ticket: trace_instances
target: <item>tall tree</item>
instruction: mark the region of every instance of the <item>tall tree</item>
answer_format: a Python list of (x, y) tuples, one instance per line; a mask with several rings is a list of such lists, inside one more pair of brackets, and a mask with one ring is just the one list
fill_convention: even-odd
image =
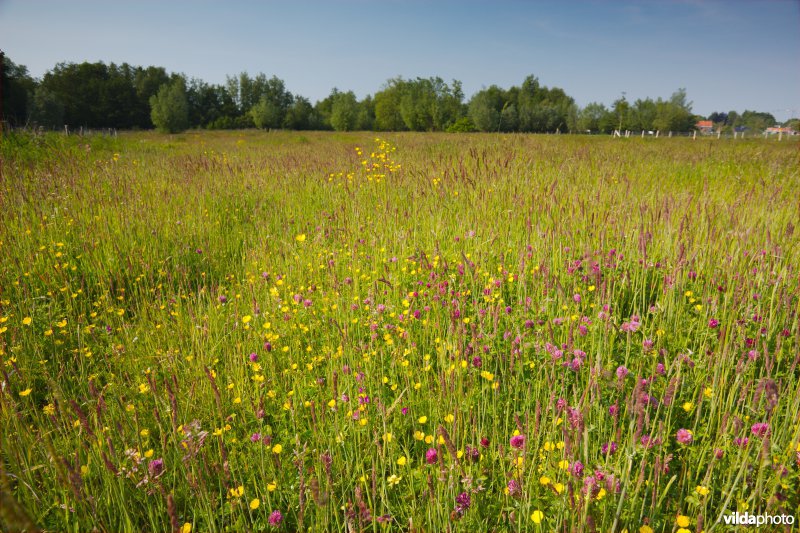
[(36, 84), (29, 74), (25, 66), (15, 64), (8, 56), (3, 55), (2, 76), (2, 95), (3, 119), (15, 126), (21, 126), (27, 123), (33, 107), (33, 100)]
[(185, 82), (182, 78), (178, 78), (169, 84), (162, 86), (156, 95), (151, 97), (151, 119), (155, 126), (161, 131), (169, 133), (176, 133), (185, 130), (189, 125), (189, 113), (186, 95)]
[(330, 122), (332, 127), (337, 131), (351, 131), (355, 129), (357, 124), (359, 111), (357, 99), (355, 95), (351, 90), (345, 93), (339, 92), (333, 97), (331, 109)]

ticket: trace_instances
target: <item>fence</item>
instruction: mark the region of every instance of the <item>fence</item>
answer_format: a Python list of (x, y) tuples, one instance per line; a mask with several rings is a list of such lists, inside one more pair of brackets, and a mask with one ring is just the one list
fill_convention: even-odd
[(687, 132), (662, 132), (658, 130), (654, 131), (648, 131), (614, 130), (611, 135), (614, 137), (625, 138), (666, 138), (679, 137), (696, 139), (701, 138), (730, 139), (755, 139), (760, 138), (767, 139), (776, 137), (778, 141), (782, 141), (784, 137), (791, 139), (800, 140), (800, 136), (796, 133), (786, 133), (782, 132), (774, 133), (765, 132), (761, 133), (751, 132), (747, 131), (726, 133), (719, 132), (705, 133), (696, 130)]

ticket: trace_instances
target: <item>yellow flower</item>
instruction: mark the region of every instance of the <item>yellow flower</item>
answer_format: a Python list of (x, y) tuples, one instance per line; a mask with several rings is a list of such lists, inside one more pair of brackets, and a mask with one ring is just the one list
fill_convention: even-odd
[(452, 423), (454, 420), (454, 416), (453, 414), (449, 414), (445, 416), (444, 420), (448, 423)]
[(277, 481), (273, 480), (272, 482), (268, 483), (267, 488), (268, 491), (271, 492), (275, 491), (277, 487)]
[(398, 484), (399, 484), (403, 477), (397, 476), (393, 474), (387, 478), (387, 480), (390, 486), (394, 486)]
[(140, 435), (145, 438), (149, 436), (149, 430), (147, 429), (143, 429), (140, 431)]
[(553, 487), (557, 494), (561, 494), (564, 490), (564, 485), (561, 483), (555, 483), (553, 486)]
[(702, 496), (704, 496), (708, 495), (710, 491), (709, 490), (708, 488), (704, 486), (698, 485), (696, 488), (696, 492)]
[(418, 430), (414, 432), (414, 439), (420, 441), (424, 439), (426, 437), (425, 436), (424, 432)]
[(181, 533), (191, 533), (192, 529), (192, 524), (188, 522), (184, 523), (180, 530)]
[(296, 241), (301, 243), (305, 241), (306, 239), (306, 235), (304, 234), (300, 234), (295, 237), (295, 239)]
[(650, 526), (646, 525), (642, 525), (639, 529), (639, 533), (654, 533), (654, 531)]
[(401, 457), (397, 459), (397, 463), (399, 466), (403, 466), (406, 465), (407, 461), (406, 457), (405, 456), (401, 456)]
[(50, 403), (46, 405), (42, 409), (45, 415), (52, 415), (55, 413), (55, 409), (54, 404)]
[(277, 445), (273, 446), (272, 451), (275, 454), (279, 454), (282, 452), (282, 448), (283, 449), (281, 444), (275, 444)]
[(685, 402), (682, 407), (684, 411), (689, 412), (693, 409), (694, 406), (692, 402)]
[(22, 321), (23, 325), (25, 325), (27, 326), (31, 324), (32, 320), (32, 318), (30, 317), (24, 317)]
[(144, 453), (144, 457), (146, 458), (150, 458), (154, 455), (154, 451), (153, 449), (149, 449)]
[(249, 506), (251, 510), (257, 510), (260, 505), (260, 500), (257, 498), (256, 498), (252, 500), (251, 501), (249, 505)]
[(250, 322), (252, 317), (250, 315), (246, 315), (242, 317), (242, 321), (245, 325), (246, 324)]
[(24, 397), (28, 396), (32, 391), (32, 390), (33, 389), (29, 388), (19, 392), (19, 396)]
[(678, 515), (676, 522), (677, 525), (682, 528), (685, 528), (689, 526), (690, 520), (688, 516), (682, 515)]
[(545, 485), (549, 485), (551, 480), (550, 479), (550, 478), (546, 476), (542, 476), (539, 480), (540, 484)]
[(388, 433), (388, 432), (384, 434), (383, 439), (386, 443), (390, 443), (391, 442), (393, 437), (392, 433)]
[(542, 521), (544, 517), (544, 513), (540, 510), (536, 510), (532, 513), (531, 518), (531, 520), (536, 524), (540, 524)]
[(678, 533), (691, 533), (691, 530), (684, 528), (680, 528), (675, 532)]
[(419, 417), (418, 421), (420, 424), (424, 424), (426, 423), (428, 419), (427, 416), (423, 416)]

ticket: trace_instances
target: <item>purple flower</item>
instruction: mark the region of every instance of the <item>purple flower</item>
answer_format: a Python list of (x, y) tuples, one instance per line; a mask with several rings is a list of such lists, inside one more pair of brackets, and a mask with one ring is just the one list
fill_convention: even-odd
[(619, 380), (622, 380), (628, 375), (629, 371), (623, 364), (623, 366), (619, 366), (616, 370), (616, 374)]
[(280, 525), (283, 521), (283, 517), (282, 513), (278, 510), (274, 510), (270, 515), (268, 521), (271, 526), (276, 527)]
[(433, 464), (437, 463), (438, 459), (438, 453), (436, 449), (434, 448), (429, 448), (426, 452), (425, 457), (426, 463), (429, 464)]
[(261, 440), (261, 436), (260, 434), (256, 432), (257, 433), (253, 433), (250, 438), (251, 442), (256, 443), (260, 441)]
[(218, 301), (223, 304), (227, 303), (228, 300), (226, 296), (225, 295), (221, 295), (218, 297)]
[(603, 454), (605, 455), (610, 453), (612, 455), (616, 452), (617, 448), (618, 447), (616, 442), (615, 441), (611, 441), (602, 445), (601, 449)]
[(717, 319), (713, 318), (711, 318), (708, 323), (708, 325), (710, 328), (714, 328), (718, 327), (719, 323), (719, 322)]
[(483, 437), (480, 439), (480, 445), (485, 448), (489, 448), (488, 447), (490, 444), (489, 438)]
[(577, 293), (573, 295), (573, 300), (575, 303), (579, 303), (581, 302), (581, 298), (580, 294), (577, 294)]
[(518, 481), (512, 478), (507, 485), (509, 495), (513, 497), (518, 497), (521, 493), (521, 487)]
[(609, 405), (608, 411), (611, 416), (615, 417), (618, 415), (619, 411), (618, 405), (616, 403), (610, 406)]
[(751, 432), (756, 436), (761, 438), (770, 434), (770, 429), (768, 423), (757, 423), (751, 426)]
[(151, 478), (156, 478), (163, 474), (164, 470), (164, 462), (162, 458), (153, 460), (149, 463), (148, 467), (148, 471)]
[(255, 353), (251, 353), (249, 356), (249, 360), (252, 362), (257, 362), (258, 358), (258, 355)]
[(720, 459), (722, 459), (724, 455), (724, 451), (723, 450), (719, 448), (715, 448), (714, 453), (715, 458), (719, 460)]
[(477, 355), (472, 358), (472, 363), (473, 367), (478, 368), (482, 367), (482, 360), (480, 356)]
[(570, 467), (570, 472), (577, 477), (582, 477), (584, 470), (584, 465), (579, 461), (575, 461)]
[(683, 428), (677, 431), (676, 436), (677, 441), (682, 444), (686, 445), (691, 444), (693, 440), (693, 436), (691, 431)]
[(630, 322), (624, 322), (621, 327), (621, 331), (631, 333), (637, 331), (641, 324), (637, 321), (632, 321)]
[(595, 497), (599, 492), (600, 487), (599, 486), (596, 478), (590, 475), (584, 479), (583, 488), (583, 494), (591, 497)]
[(660, 375), (664, 375), (665, 373), (665, 367), (663, 363), (658, 363), (656, 368), (656, 372)]
[(733, 443), (737, 446), (741, 447), (745, 447), (749, 444), (749, 439), (746, 437), (738, 437), (734, 438)]
[(470, 495), (466, 492), (461, 492), (456, 498), (456, 509), (455, 509), (458, 514), (462, 514), (468, 510), (471, 505), (471, 500)]
[(465, 449), (465, 455), (473, 462), (478, 462), (480, 458), (480, 452), (478, 448), (467, 445)]
[(520, 449), (524, 447), (525, 443), (525, 439), (524, 435), (514, 435), (510, 440), (510, 444), (513, 448)]

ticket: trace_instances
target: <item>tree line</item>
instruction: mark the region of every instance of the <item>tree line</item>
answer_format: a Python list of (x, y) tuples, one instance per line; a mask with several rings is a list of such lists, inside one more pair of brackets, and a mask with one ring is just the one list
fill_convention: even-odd
[[(101, 62), (59, 63), (40, 79), (31, 78), (25, 66), (16, 64), (4, 55), (2, 73), (3, 117), (10, 125), (55, 128), (71, 127), (133, 129), (157, 128), (171, 133), (191, 128), (218, 129), (241, 129), (245, 128), (348, 131), (359, 130), (395, 131), (572, 132), (610, 133), (615, 130), (690, 131), (702, 117), (694, 115), (684, 89), (679, 89), (668, 99), (639, 99), (630, 104), (624, 96), (607, 107), (599, 102), (580, 108), (562, 88), (543, 86), (535, 76), (529, 76), (519, 85), (506, 89), (493, 85), (479, 91), (466, 101), (460, 81), (445, 82), (441, 77), (406, 79), (399, 77), (390, 79), (374, 94), (359, 100), (352, 91), (344, 92), (334, 88), (327, 97), (313, 104), (307, 98), (289, 92), (283, 80), (263, 74), (252, 76), (245, 72), (227, 78), (225, 84), (211, 84), (154, 66), (145, 67)], [(709, 117), (720, 128), (761, 130), (776, 123), (775, 118), (767, 112), (715, 113)]]

